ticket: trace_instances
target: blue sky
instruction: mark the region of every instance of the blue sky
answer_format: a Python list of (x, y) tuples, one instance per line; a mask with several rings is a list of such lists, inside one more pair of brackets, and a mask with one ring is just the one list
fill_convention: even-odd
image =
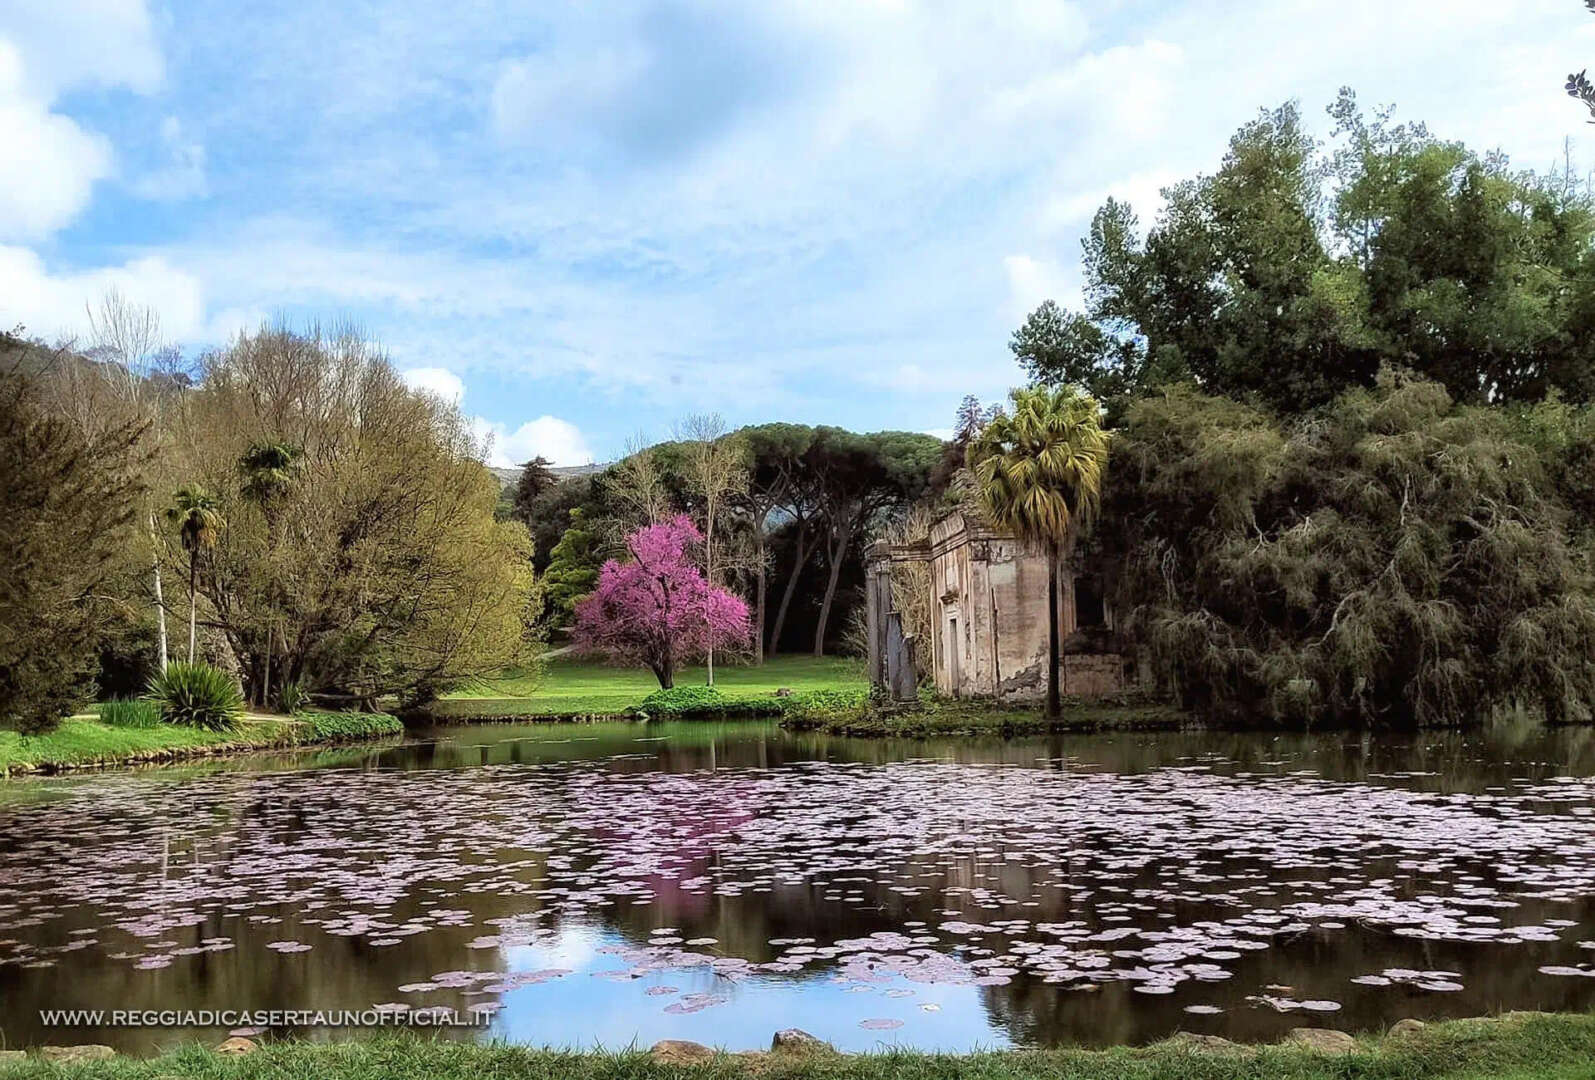
[(1094, 208), (1111, 192), (1152, 217), (1163, 183), (1215, 165), (1230, 132), (1260, 108), (1296, 96), (1315, 119), (1341, 84), (1479, 147), (1501, 147), (1525, 168), (1549, 166), (1567, 138), (1588, 166), (1591, 129), (1558, 88), (1567, 71), (1595, 64), (1595, 20), (1578, 0), (1007, 0), (1003, 3), (872, 0), (437, 2), (315, 0), (5, 0), (0, 3), (0, 321), (49, 337), (82, 333), (84, 304), (112, 286), (158, 310), (170, 338), (197, 350), (269, 319), (358, 321), (419, 384), (454, 396), (495, 440), (494, 460), (515, 462), (540, 451), (565, 464), (612, 457), (635, 432), (661, 438), (686, 413), (717, 410), (734, 424), (779, 419), (879, 428), (946, 429), (964, 392), (994, 398), (1020, 378), (1005, 348), (1009, 332), (1040, 299), (1078, 296), (1078, 240)]

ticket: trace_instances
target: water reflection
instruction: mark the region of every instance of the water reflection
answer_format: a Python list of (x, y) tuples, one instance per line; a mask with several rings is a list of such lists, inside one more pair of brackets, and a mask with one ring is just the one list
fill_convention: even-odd
[(45, 1030), (37, 1008), (498, 1008), (492, 1035), (536, 1043), (620, 1046), (674, 1036), (740, 1049), (764, 1045), (774, 1029), (797, 1025), (847, 1047), (1143, 1042), (1180, 1028), (1261, 1040), (1308, 1022), (1353, 1029), (1508, 1008), (1586, 1008), (1595, 1002), (1591, 897), (1595, 897), (1595, 750), (1590, 731), (1505, 723), (1479, 732), (1406, 735), (1122, 734), (993, 741), (864, 742), (740, 724), (477, 727), (418, 733), (404, 744), (255, 756), (172, 770), (24, 781), (0, 787), (0, 1030), (7, 1046), (92, 1039), (140, 1051), (193, 1034), (158, 1030)]

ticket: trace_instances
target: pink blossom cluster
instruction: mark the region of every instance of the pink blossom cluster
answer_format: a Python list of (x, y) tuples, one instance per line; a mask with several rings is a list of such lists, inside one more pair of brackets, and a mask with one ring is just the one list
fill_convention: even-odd
[(749, 612), (746, 603), (732, 592), (708, 582), (692, 557), (704, 538), (690, 518), (685, 514), (634, 531), (627, 539), (630, 561), (609, 560), (603, 565), (595, 591), (576, 605), (575, 642), (584, 651), (603, 653), (616, 660), (648, 666), (666, 687), (671, 686), (676, 667), (713, 649), (743, 644), (749, 639)]

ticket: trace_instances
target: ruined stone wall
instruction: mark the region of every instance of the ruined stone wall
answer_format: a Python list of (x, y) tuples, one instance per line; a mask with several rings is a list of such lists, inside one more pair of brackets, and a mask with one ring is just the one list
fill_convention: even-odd
[[(1014, 539), (994, 534), (953, 513), (934, 524), (923, 550), (930, 561), (933, 607), (930, 641), (920, 645), (931, 652), (937, 692), (946, 696), (989, 697), (1012, 701), (1037, 700), (1045, 696), (1048, 649), (1047, 570), (1045, 556), (1024, 550)], [(1116, 655), (1079, 655), (1065, 658), (1060, 675), (1063, 690), (1070, 695), (1099, 696), (1124, 689), (1123, 659)], [(1075, 609), (1072, 573), (1063, 573), (1060, 582), (1059, 613), (1060, 637), (1073, 633)]]
[[(951, 696), (1030, 696), (1029, 686), (1038, 679), (1044, 689), (1048, 636), (1046, 558), (1023, 549), (1016, 541), (971, 527), (956, 513), (936, 524), (928, 541), (932, 557), (932, 583), (937, 602), (934, 634), (937, 692)], [(1060, 584), (1061, 634), (1071, 633), (1074, 604), (1068, 576)]]

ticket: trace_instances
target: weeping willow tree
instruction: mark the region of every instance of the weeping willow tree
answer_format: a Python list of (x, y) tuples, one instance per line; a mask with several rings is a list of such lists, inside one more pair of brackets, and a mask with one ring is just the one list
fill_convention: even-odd
[(1374, 389), (1348, 392), (1324, 410), (1286, 425), (1245, 405), (1181, 389), (1136, 403), (1116, 444), (1117, 462), (1106, 495), (1105, 538), (1123, 560), (1120, 603), (1160, 674), (1190, 708), (1219, 718), (1292, 724), (1438, 725), (1462, 722), (1501, 706), (1528, 705), (1553, 720), (1590, 718), (1595, 695), (1595, 589), (1588, 546), (1567, 510), (1569, 483), (1559, 459), (1569, 440), (1530, 439), (1520, 417), (1499, 409), (1457, 407), (1439, 384), (1384, 375)]

